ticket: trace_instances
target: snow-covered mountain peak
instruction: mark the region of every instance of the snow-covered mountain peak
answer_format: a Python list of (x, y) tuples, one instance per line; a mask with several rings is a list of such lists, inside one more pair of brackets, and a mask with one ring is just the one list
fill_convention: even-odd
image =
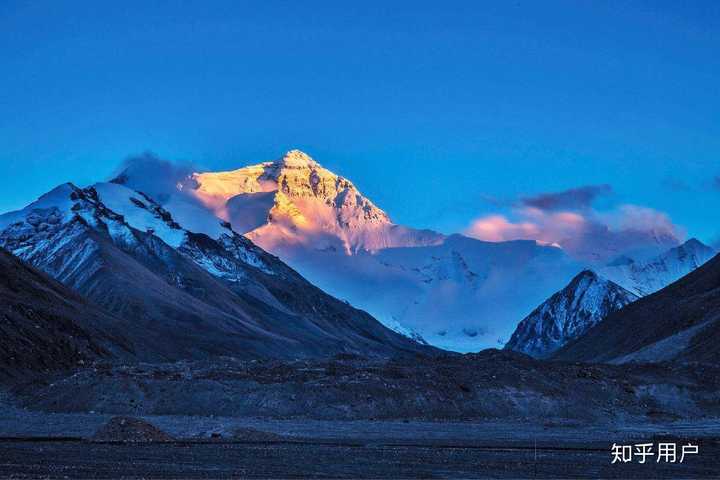
[(567, 286), (544, 302), (519, 324), (506, 348), (521, 351), (539, 357), (547, 356), (627, 304), (659, 290), (691, 272), (702, 265), (715, 255), (715, 251), (696, 239), (691, 239), (649, 259), (639, 258), (623, 255), (600, 269), (598, 273), (591, 270), (585, 270), (575, 276)]
[(279, 163), (286, 168), (317, 168), (321, 166), (312, 158), (307, 154), (297, 149), (294, 149), (287, 152), (278, 163)]
[(215, 208), (224, 215), (222, 204), (239, 195), (282, 192), (286, 197), (316, 199), (329, 206), (338, 209), (359, 206), (368, 218), (380, 219), (389, 222), (387, 215), (361, 194), (352, 182), (326, 169), (306, 154), (298, 150), (291, 150), (278, 160), (245, 167), (233, 171), (194, 173), (180, 188), (194, 195), (207, 205)]
[(580, 288), (586, 289), (586, 287), (581, 287), (581, 286), (586, 286), (591, 283), (598, 282), (602, 282), (607, 281), (602, 278), (594, 271), (590, 269), (585, 269), (575, 276), (571, 282), (570, 281), (570, 286), (575, 289)]
[(526, 353), (538, 357), (546, 357), (573, 339), (578, 337), (612, 313), (639, 298), (637, 296), (591, 270), (583, 270), (564, 288), (552, 296), (521, 321), (505, 348)]
[(621, 258), (600, 269), (601, 274), (639, 296), (648, 295), (668, 285), (702, 265), (718, 252), (693, 238), (680, 245), (674, 247), (654, 257), (639, 260), (628, 257)]
[(36, 208), (42, 208), (43, 205), (51, 204), (55, 206), (60, 202), (67, 201), (72, 193), (79, 190), (79, 187), (75, 186), (73, 183), (67, 182), (56, 187), (39, 197), (32, 205)]
[[(108, 182), (95, 184), (83, 189), (71, 184), (60, 185), (20, 211), (0, 215), (0, 244), (17, 256), (27, 261), (40, 258), (50, 261), (54, 260), (53, 253), (48, 254), (47, 249), (59, 248), (80, 238), (90, 231), (95, 231), (122, 249), (136, 251), (147, 245), (146, 239), (178, 250), (213, 275), (235, 281), (246, 277), (244, 270), (249, 266), (271, 275), (284, 274), (284, 271), (276, 271), (269, 265), (275, 262), (264, 252), (216, 218), (218, 226), (217, 243), (207, 242), (208, 237), (188, 230), (175, 221), (171, 213), (146, 194), (131, 189), (121, 184)], [(205, 248), (209, 243), (214, 248)]]
[[(298, 150), (291, 150), (278, 160), (253, 165), (230, 171), (197, 173), (191, 175), (179, 185), (180, 193), (190, 198), (217, 217), (230, 223), (235, 231), (244, 234), (264, 248), (277, 252), (282, 249), (309, 246), (314, 249), (326, 249), (353, 254), (360, 251), (373, 251), (391, 246), (411, 246), (437, 243), (443, 237), (438, 234), (430, 235), (394, 225), (388, 215), (360, 192), (351, 181), (323, 167), (308, 155)], [(173, 212), (172, 206), (166, 207)]]
[(83, 221), (93, 223), (102, 216), (115, 217), (115, 215), (109, 215), (106, 208), (98, 202), (94, 191), (85, 191), (71, 183), (66, 183), (58, 186), (43, 195), (23, 209), (0, 215), (0, 230), (14, 224), (25, 222), (36, 227), (42, 222), (50, 220), (52, 224), (60, 224), (65, 223), (75, 218), (81, 218)]
[(323, 204), (332, 208), (338, 212), (338, 220), (350, 223), (356, 218), (375, 223), (391, 223), (388, 215), (360, 193), (352, 182), (342, 177), (321, 166), (306, 154), (297, 150), (293, 150), (287, 153), (280, 161), (273, 164), (277, 170), (275, 179), (280, 192), (290, 198), (318, 200)]
[(696, 267), (705, 262), (709, 257), (714, 255), (715, 251), (710, 247), (704, 244), (695, 238), (691, 238), (682, 244), (669, 250), (669, 255), (674, 255), (679, 259), (686, 259), (690, 257), (694, 257), (700, 261), (701, 263), (696, 264)]
[(182, 225), (191, 231), (204, 233), (216, 239), (225, 233), (217, 228), (218, 220), (229, 223), (235, 232), (245, 235), (262, 247), (288, 259), (286, 253), (299, 247), (315, 250), (342, 251), (349, 255), (365, 251), (373, 252), (383, 248), (439, 244), (445, 237), (435, 232), (414, 230), (393, 224), (389, 216), (369, 199), (349, 180), (329, 170), (300, 150), (291, 150), (278, 159), (227, 171), (184, 174), (186, 170), (175, 168), (153, 156), (141, 158), (129, 165), (113, 182), (139, 191), (148, 192)]

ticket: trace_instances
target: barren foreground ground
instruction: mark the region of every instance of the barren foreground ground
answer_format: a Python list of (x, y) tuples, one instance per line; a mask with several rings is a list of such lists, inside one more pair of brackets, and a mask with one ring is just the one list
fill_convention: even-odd
[[(545, 363), (502, 352), (489, 352), (477, 355), (397, 360), (369, 360), (350, 357), (321, 362), (226, 362), (114, 366), (95, 365), (43, 378), (17, 376), (0, 403), (0, 478), (227, 478), (231, 477), (408, 478), (720, 478), (720, 372), (717, 367), (698, 365), (613, 366)], [(646, 463), (612, 464), (611, 445), (652, 443), (656, 453), (658, 442), (699, 445), (699, 452), (681, 463), (666, 463), (650, 456)], [(158, 428), (166, 442), (129, 443), (92, 439), (116, 415), (139, 418)]]
[[(0, 478), (228, 478), (233, 477), (402, 478), (716, 478), (720, 473), (720, 420), (685, 423), (626, 425), (525, 424), (500, 422), (437, 422), (281, 420), (165, 416), (144, 418), (178, 439), (168, 443), (149, 443), (93, 442), (88, 438), (109, 419), (106, 415), (58, 414), (47, 415), (29, 412), (24, 415), (1, 419), (0, 425), (5, 437), (0, 443)], [(684, 464), (660, 462), (611, 464), (610, 446), (614, 443), (634, 444), (660, 441), (698, 444), (700, 452), (685, 459)], [(257, 435), (242, 432), (266, 432), (279, 436), (268, 440), (256, 440)]]
[(36, 442), (11, 443), (1, 445), (2, 460), (0, 471), (3, 477), (98, 478), (226, 478), (232, 477), (273, 478), (307, 477), (318, 478), (688, 478), (717, 478), (719, 449), (716, 442), (713, 446), (705, 444), (701, 455), (684, 464), (609, 465), (607, 448), (578, 448), (574, 449), (488, 446), (461, 446), (420, 442), (414, 445), (403, 445), (363, 443), (221, 443), (125, 444), (89, 444), (78, 442)]

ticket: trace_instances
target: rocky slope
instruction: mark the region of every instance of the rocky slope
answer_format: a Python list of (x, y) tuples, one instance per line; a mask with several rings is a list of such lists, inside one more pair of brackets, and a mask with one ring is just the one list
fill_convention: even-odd
[(616, 284), (599, 276), (594, 271), (586, 270), (579, 274), (563, 289), (552, 296), (522, 320), (506, 345), (505, 349), (522, 352), (537, 358), (545, 358), (570, 341), (580, 336), (611, 314), (639, 298), (635, 295)]
[(226, 355), (245, 357), (270, 356), (291, 358), (351, 351), (388, 355), (421, 349), (419, 345), (386, 329), (371, 317), (325, 294), (280, 261), (218, 222), (218, 226), (224, 233), (216, 238), (186, 230), (164, 209), (147, 196), (116, 184), (100, 184), (84, 190), (67, 183), (57, 188), (23, 210), (0, 216), (0, 245), (93, 301), (118, 317), (123, 330), (142, 360), (166, 360)]
[(89, 411), (118, 415), (179, 415), (254, 418), (347, 420), (370, 419), (404, 419), (449, 420), (490, 419), (503, 421), (523, 419), (544, 423), (555, 421), (607, 422), (617, 420), (625, 426), (629, 418), (661, 419), (696, 418), (720, 415), (718, 396), (720, 366), (714, 365), (695, 366), (677, 365), (585, 365), (535, 360), (523, 354), (490, 349), (476, 354), (435, 357), (421, 356), (390, 359), (370, 359), (349, 355), (317, 360), (277, 361), (244, 361), (235, 359), (207, 362), (185, 362), (149, 365), (97, 365), (79, 370), (74, 375), (55, 379), (51, 386), (16, 389), (18, 403), (33, 410), (85, 413)]
[(133, 357), (131, 348), (120, 332), (118, 319), (91, 305), (78, 295), (41, 272), (24, 263), (4, 250), (0, 249), (0, 356), (0, 376), (11, 375), (21, 370), (48, 371), (74, 367), (98, 359), (128, 359)]
[(720, 256), (717, 256), (679, 280), (655, 293), (643, 298), (608, 317), (581, 337), (567, 345), (556, 353), (552, 358), (562, 360), (623, 363), (628, 362), (693, 361), (717, 363), (720, 359)]

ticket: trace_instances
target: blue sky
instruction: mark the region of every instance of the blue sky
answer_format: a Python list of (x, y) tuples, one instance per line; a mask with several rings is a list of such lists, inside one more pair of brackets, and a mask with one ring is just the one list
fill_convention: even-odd
[(4, 2), (0, 6), (0, 174), (5, 179), (0, 211), (21, 207), (61, 181), (83, 184), (107, 178), (126, 156), (150, 149), (164, 158), (193, 162), (205, 169), (228, 169), (277, 157), (290, 148), (300, 148), (331, 169), (350, 178), (398, 222), (445, 231), (464, 230), (474, 219), (498, 213), (518, 223), (517, 200), (585, 186), (610, 185), (593, 207), (598, 215), (631, 203), (663, 212), (691, 234), (709, 242), (720, 233), (720, 36), (720, 2), (635, 1), (361, 2), (230, 1), (192, 2)]

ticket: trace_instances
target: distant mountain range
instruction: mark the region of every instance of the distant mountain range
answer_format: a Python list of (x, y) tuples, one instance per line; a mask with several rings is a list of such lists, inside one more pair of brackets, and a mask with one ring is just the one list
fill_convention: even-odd
[[(70, 184), (60, 186), (21, 211), (0, 215), (0, 245), (90, 299), (120, 321), (137, 351), (152, 352), (152, 360), (231, 354), (297, 357), (351, 351), (381, 354), (422, 349), (422, 343), (462, 352), (501, 346), (541, 357), (548, 356), (625, 305), (659, 289), (706, 262), (715, 252), (694, 239), (651, 258), (623, 256), (607, 265), (585, 265), (558, 248), (531, 241), (486, 242), (459, 235), (449, 235), (397, 225), (349, 180), (331, 172), (301, 151), (292, 150), (279, 159), (227, 172), (181, 173), (147, 164), (131, 165), (111, 181), (83, 189)], [(402, 334), (403, 338), (378, 325), (370, 314), (391, 329)]]
[[(174, 219), (191, 230), (219, 238), (218, 218), (230, 224), (234, 230), (285, 261), (320, 288), (363, 309), (394, 330), (437, 346), (458, 351), (472, 351), (504, 345), (520, 320), (555, 293), (563, 289), (580, 272), (590, 266), (601, 277), (639, 297), (655, 291), (705, 262), (714, 251), (694, 240), (648, 260), (638, 255), (622, 257), (608, 265), (587, 265), (565, 254), (563, 250), (531, 241), (485, 242), (459, 235), (445, 235), (427, 230), (418, 230), (393, 223), (388, 214), (360, 192), (353, 182), (328, 170), (303, 152), (292, 150), (279, 159), (226, 172), (194, 173), (171, 179), (164, 168), (127, 168), (115, 181), (132, 188), (151, 188)], [(584, 307), (575, 313), (568, 312), (570, 324), (580, 325)], [(589, 327), (608, 312), (591, 313)], [(608, 292), (607, 302), (614, 303), (613, 292)], [(537, 341), (551, 343), (549, 338)]]
[(592, 328), (585, 334), (558, 351), (552, 358), (559, 360), (615, 363), (677, 361), (719, 363), (720, 356), (720, 254), (692, 272), (666, 287), (623, 308)]
[(601, 274), (588, 270), (582, 272), (560, 291), (552, 296), (521, 321), (505, 348), (529, 354), (538, 358), (548, 357), (569, 342), (584, 335), (587, 331), (627, 305), (670, 284), (696, 269), (713, 257), (715, 251), (694, 238), (649, 260), (636, 261), (626, 257), (598, 269)]
[(367, 314), (331, 297), (312, 285), (290, 268), (216, 219), (216, 238), (184, 229), (171, 214), (148, 196), (113, 182), (82, 189), (70, 184), (61, 185), (24, 209), (0, 216), (0, 246), (76, 291), (107, 312), (112, 319), (113, 331), (120, 331), (140, 360), (173, 360), (216, 356), (293, 358), (331, 355), (345, 352), (369, 355), (391, 355), (428, 349), (387, 329)]
[[(422, 339), (434, 345), (460, 351), (475, 351), (485, 347), (496, 347), (508, 339), (518, 320), (554, 291), (562, 287), (581, 267), (556, 247), (540, 245), (533, 241), (485, 242), (458, 235), (447, 236), (428, 230), (418, 230), (393, 223), (388, 215), (362, 194), (352, 182), (327, 170), (306, 154), (293, 150), (277, 160), (226, 172), (197, 173), (170, 179), (165, 170), (157, 168), (131, 167), (121, 173), (115, 181), (131, 188), (151, 190), (176, 221), (190, 230), (219, 238), (218, 217), (265, 250), (278, 256), (323, 290), (367, 311), (386, 325), (415, 339)], [(147, 172), (156, 172), (153, 179)]]
[(598, 270), (600, 274), (637, 295), (641, 297), (656, 292), (702, 265), (714, 256), (717, 252), (712, 248), (695, 239), (690, 240), (659, 255), (645, 260), (636, 260), (625, 255)]

